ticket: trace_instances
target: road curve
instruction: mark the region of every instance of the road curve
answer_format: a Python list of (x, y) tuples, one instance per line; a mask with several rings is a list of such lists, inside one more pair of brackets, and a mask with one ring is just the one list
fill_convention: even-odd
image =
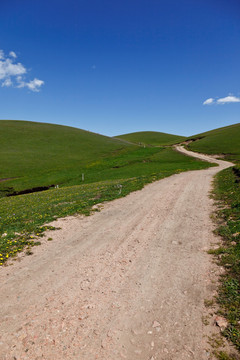
[[(213, 202), (209, 197), (213, 175), (232, 164), (194, 153), (194, 156), (220, 164), (205, 170), (184, 172), (147, 185), (143, 190), (132, 193), (126, 197), (105, 204), (102, 210), (89, 217), (72, 217), (56, 221), (63, 229), (51, 233), (52, 241), (47, 241), (41, 246), (36, 248), (32, 256), (23, 257), (21, 261), (1, 269), (0, 316), (1, 320), (0, 333), (0, 360), (116, 360), (120, 359), (135, 360), (183, 360), (190, 359), (203, 360), (209, 358), (202, 317), (204, 313), (204, 299), (211, 296), (214, 286), (211, 281), (213, 263), (205, 251), (215, 239), (212, 233), (213, 225), (209, 217), (213, 209)], [(185, 149), (178, 147), (177, 150), (189, 154)]]

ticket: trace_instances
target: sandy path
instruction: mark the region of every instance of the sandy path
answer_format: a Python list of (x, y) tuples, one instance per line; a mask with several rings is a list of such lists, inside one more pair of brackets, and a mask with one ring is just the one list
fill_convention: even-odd
[(24, 257), (21, 262), (16, 262), (11, 266), (1, 269), (0, 316), (1, 320), (0, 333), (0, 360), (11, 360), (73, 360), (97, 359), (112, 360), (124, 359), (131, 360), (166, 360), (207, 359), (205, 331), (202, 321), (204, 310), (204, 300), (212, 294), (213, 288), (210, 277), (212, 269), (211, 259), (205, 251), (214, 239), (212, 232), (213, 226), (209, 217), (214, 205), (208, 196), (213, 175), (232, 164), (214, 159), (220, 166), (207, 169), (178, 174), (146, 186), (143, 190), (132, 193), (124, 198), (105, 204), (103, 210), (89, 217), (75, 217), (58, 220), (57, 224), (61, 226), (62, 230), (51, 232), (52, 241), (34, 249), (34, 255)]

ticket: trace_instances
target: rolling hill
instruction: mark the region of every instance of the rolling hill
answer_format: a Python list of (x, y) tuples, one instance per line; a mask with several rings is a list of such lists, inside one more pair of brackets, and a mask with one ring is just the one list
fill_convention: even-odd
[(221, 154), (226, 155), (226, 159), (240, 161), (240, 123), (233, 125), (216, 129), (210, 131), (195, 135), (189, 138), (189, 139), (194, 141), (188, 144), (189, 149), (194, 151), (201, 152), (209, 154)]
[(131, 142), (132, 143), (139, 144), (139, 143), (147, 145), (158, 146), (163, 146), (175, 144), (185, 140), (185, 137), (181, 136), (164, 133), (160, 132), (148, 131), (145, 131), (141, 132), (137, 132), (116, 136), (115, 138)]
[[(162, 144), (169, 144), (179, 141), (182, 137), (166, 134), (158, 133), (158, 146), (140, 146), (129, 142), (121, 138), (113, 138), (66, 126), (25, 121), (0, 120), (0, 195), (2, 196), (38, 190), (45, 190), (51, 186), (71, 186), (108, 180), (125, 179), (142, 176), (150, 176), (157, 173), (159, 178), (180, 169), (185, 170), (207, 166), (200, 162), (177, 153), (170, 148), (164, 148)], [(148, 140), (152, 139), (154, 145), (154, 133), (146, 133)]]
[[(103, 158), (134, 147), (119, 140), (82, 130), (66, 126), (51, 124), (22, 121), (0, 120), (0, 152), (1, 156), (0, 165), (0, 179), (9, 178), (20, 178), (7, 181), (9, 187), (13, 185), (18, 189), (22, 189), (26, 187), (41, 186), (64, 182), (68, 179), (75, 176), (77, 172), (81, 172), (84, 167), (99, 158)], [(3, 186), (3, 182), (1, 182), (1, 187)]]

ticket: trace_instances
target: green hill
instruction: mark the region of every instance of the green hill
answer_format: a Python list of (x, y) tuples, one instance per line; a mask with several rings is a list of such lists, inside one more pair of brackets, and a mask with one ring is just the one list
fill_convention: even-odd
[(209, 154), (224, 154), (229, 160), (233, 160), (240, 161), (240, 123), (229, 126), (220, 128), (199, 134), (193, 136), (188, 139), (196, 140), (188, 144), (189, 149), (194, 151), (201, 152)]
[[(189, 157), (177, 152), (170, 147), (138, 146), (119, 139), (112, 138), (69, 127), (49, 124), (19, 121), (12, 121), (0, 120), (0, 255), (0, 266), (4, 264), (9, 258), (26, 248), (28, 252), (30, 246), (38, 245), (40, 236), (48, 228), (43, 224), (47, 224), (56, 218), (79, 213), (88, 214), (93, 205), (121, 197), (140, 189), (146, 184), (183, 171), (202, 169), (212, 166), (205, 162)], [(60, 185), (47, 191), (39, 191), (48, 189), (52, 185)]]
[(109, 156), (125, 149), (129, 149), (130, 145), (115, 139), (86, 131), (66, 126), (25, 121), (0, 120), (0, 179), (9, 178), (20, 178), (15, 180), (4, 181), (0, 182), (1, 188), (7, 183), (9, 187), (13, 185), (19, 190), (29, 187), (38, 186), (47, 186), (51, 184), (61, 183), (73, 177), (76, 177), (76, 173), (81, 172), (84, 167), (99, 158), (103, 158)]
[[(197, 161), (177, 153), (170, 148), (138, 146), (120, 138), (112, 138), (70, 127), (51, 124), (24, 121), (0, 120), (0, 192), (1, 196), (16, 194), (20, 192), (30, 191), (57, 185), (61, 187), (86, 184), (106, 180), (127, 179), (135, 177), (150, 176), (157, 173), (161, 177), (174, 172), (179, 169), (185, 170), (207, 166)], [(178, 141), (181, 137), (165, 134), (160, 133), (158, 145)]]
[(160, 132), (148, 131), (145, 131), (141, 132), (137, 132), (116, 136), (115, 138), (131, 142), (137, 144), (141, 143), (142, 144), (155, 146), (170, 145), (175, 144), (177, 143), (185, 140), (185, 137)]

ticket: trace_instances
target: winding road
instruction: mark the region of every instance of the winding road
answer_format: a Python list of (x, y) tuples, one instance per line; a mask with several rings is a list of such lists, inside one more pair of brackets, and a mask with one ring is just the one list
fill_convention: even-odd
[(35, 248), (33, 256), (26, 256), (11, 266), (2, 268), (0, 272), (1, 287), (0, 296), (0, 360), (121, 360), (179, 360), (194, 359), (199, 360), (210, 359), (207, 349), (206, 328), (202, 320), (205, 311), (204, 300), (212, 296), (215, 286), (212, 281), (214, 269), (211, 258), (206, 251), (217, 239), (212, 233), (214, 226), (209, 216), (213, 210), (213, 201), (209, 197), (213, 176), (219, 171), (233, 164), (214, 159), (208, 156), (189, 152), (180, 146), (176, 150), (220, 164), (205, 170), (184, 172), (147, 185), (143, 190), (132, 193), (126, 197), (104, 204), (102, 210), (89, 217), (71, 217), (54, 222), (63, 229), (51, 233), (52, 241), (46, 241), (42, 246)]

